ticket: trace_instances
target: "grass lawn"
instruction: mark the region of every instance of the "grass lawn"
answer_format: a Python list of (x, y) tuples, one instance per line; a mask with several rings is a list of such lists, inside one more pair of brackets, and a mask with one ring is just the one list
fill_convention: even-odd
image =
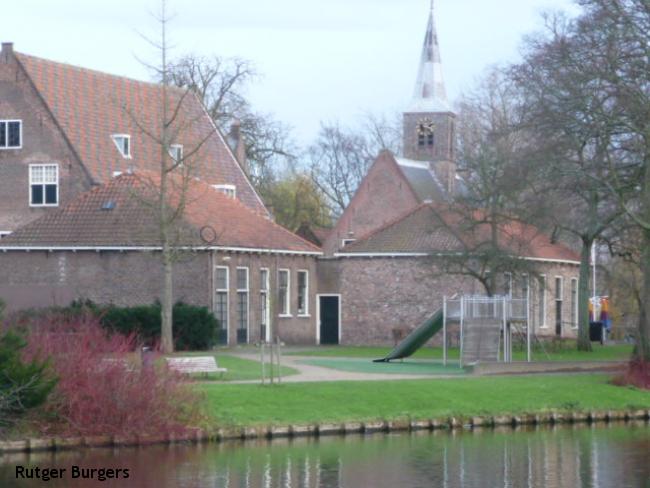
[[(260, 362), (236, 357), (221, 353), (207, 352), (178, 352), (173, 356), (201, 356), (214, 355), (217, 363), (219, 367), (227, 368), (229, 370), (222, 375), (211, 373), (207, 375), (199, 374), (195, 375), (197, 379), (211, 381), (229, 381), (252, 380), (261, 380), (261, 366)], [(299, 373), (296, 369), (285, 366), (281, 366), (281, 373), (283, 377)]]
[(463, 416), (534, 413), (554, 409), (593, 410), (650, 408), (650, 392), (611, 385), (607, 375), (551, 375), (526, 377), (495, 377), (394, 381), (299, 383), (272, 386), (203, 384), (199, 387), (205, 392), (207, 413), (217, 424), (225, 426), (240, 425), (305, 423), (329, 421), (359, 421), (377, 419), (394, 419), (402, 417), (423, 418), (438, 418), (456, 415)]
[[(591, 361), (614, 360), (625, 360), (629, 358), (632, 352), (632, 345), (612, 345), (604, 346), (594, 343), (592, 352), (579, 352), (567, 344), (563, 350), (548, 353), (549, 358), (541, 351), (533, 351), (533, 360), (538, 361)], [(334, 357), (367, 358), (377, 359), (384, 357), (392, 348), (372, 347), (326, 346), (301, 350), (287, 351), (285, 355), (295, 355), (315, 357)], [(441, 347), (426, 347), (417, 351), (412, 357), (423, 359), (442, 359), (443, 352)], [(515, 351), (513, 353), (513, 360), (520, 361), (527, 359), (525, 351)], [(458, 359), (460, 351), (456, 348), (448, 351), (448, 359)]]

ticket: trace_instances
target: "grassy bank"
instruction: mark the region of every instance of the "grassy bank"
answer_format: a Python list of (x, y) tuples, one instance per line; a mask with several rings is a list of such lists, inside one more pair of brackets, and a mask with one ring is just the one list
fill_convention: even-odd
[(524, 377), (493, 377), (429, 380), (315, 383), (301, 383), (262, 387), (257, 385), (200, 385), (206, 396), (206, 411), (216, 424), (225, 426), (324, 422), (333, 421), (357, 421), (408, 417), (425, 419), (452, 416), (491, 415), (534, 413), (552, 410), (613, 410), (650, 408), (650, 392), (613, 386), (606, 375), (528, 376)]
[[(568, 343), (560, 350), (550, 350), (550, 346), (547, 346), (548, 357), (542, 350), (533, 350), (533, 360), (538, 361), (592, 361), (615, 360), (627, 360), (631, 356), (633, 345), (620, 345), (602, 346), (598, 344), (592, 344), (593, 352), (587, 352), (577, 351), (572, 343)], [(323, 346), (300, 350), (287, 351), (285, 355), (296, 355), (314, 357), (339, 357), (362, 358), (381, 358), (387, 355), (391, 348), (377, 347)], [(442, 359), (443, 355), (442, 347), (426, 347), (417, 351), (412, 357), (423, 359)], [(522, 361), (526, 359), (525, 351), (518, 351), (514, 350), (513, 355), (514, 361)], [(459, 359), (459, 351), (456, 347), (448, 351), (450, 359)]]

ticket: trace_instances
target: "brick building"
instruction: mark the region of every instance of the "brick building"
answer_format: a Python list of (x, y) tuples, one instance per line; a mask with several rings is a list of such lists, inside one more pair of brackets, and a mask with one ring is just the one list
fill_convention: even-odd
[[(473, 278), (443, 272), (442, 259), (465, 248), (474, 237), (451, 223), (443, 210), (465, 186), (456, 171), (455, 116), (446, 97), (433, 11), (429, 17), (413, 99), (403, 118), (404, 156), (380, 153), (333, 230), (301, 228), (300, 233), (314, 244), (276, 225), (246, 176), (242, 141), (236, 126), (229, 135), (235, 155), (194, 95), (171, 88), (169, 97), (178, 107), (180, 129), (168, 156), (182, 162), (190, 196), (178, 233), (177, 246), (183, 250), (175, 266), (175, 299), (209, 307), (222, 323), (222, 341), (232, 344), (279, 336), (288, 343), (357, 344), (392, 344), (395, 330), (413, 328), (440, 306), (444, 295), (484, 293), (480, 283)], [(142, 201), (142, 191), (156, 186), (156, 171), (160, 163), (160, 145), (148, 135), (160, 130), (162, 105), (161, 86), (101, 73), (17, 53), (5, 42), (0, 53), (0, 236), (0, 295), (11, 308), (65, 304), (75, 297), (122, 305), (149, 303), (160, 297), (162, 276), (161, 243), (154, 219)], [(500, 228), (502, 235), (517, 238), (510, 251), (532, 265), (527, 275), (500, 277), (503, 293), (531, 296), (533, 329), (539, 335), (570, 337), (576, 335), (578, 256), (530, 226)]]

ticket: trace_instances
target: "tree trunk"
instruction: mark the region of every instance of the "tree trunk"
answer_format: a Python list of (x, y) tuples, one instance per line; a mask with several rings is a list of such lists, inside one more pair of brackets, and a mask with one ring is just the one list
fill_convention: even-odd
[(578, 330), (577, 349), (580, 351), (592, 351), (589, 330), (589, 290), (590, 268), (590, 259), (593, 240), (582, 238), (581, 258), (579, 271), (578, 292)]
[(641, 259), (641, 264), (643, 275), (643, 284), (641, 305), (636, 346), (634, 352), (635, 358), (645, 361), (650, 361), (650, 229), (644, 229), (643, 234), (643, 245)]
[(170, 250), (168, 245), (163, 245), (163, 268), (164, 275), (163, 294), (161, 306), (161, 345), (163, 353), (168, 354), (174, 352), (173, 333), (173, 261)]

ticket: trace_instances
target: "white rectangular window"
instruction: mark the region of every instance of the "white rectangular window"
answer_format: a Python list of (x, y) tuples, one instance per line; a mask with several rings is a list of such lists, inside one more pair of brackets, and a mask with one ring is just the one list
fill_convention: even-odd
[(540, 275), (538, 282), (538, 319), (538, 323), (540, 327), (547, 327), (546, 314), (547, 303), (546, 298), (546, 275)]
[(561, 277), (555, 277), (555, 300), (558, 301), (562, 301), (563, 299), (563, 278)]
[(249, 315), (249, 269), (246, 267), (237, 267), (237, 314), (238, 320), (237, 343), (248, 343)]
[(183, 164), (183, 145), (179, 144), (172, 144), (169, 148), (169, 153), (171, 157), (176, 164), (181, 165)]
[(578, 328), (578, 279), (572, 277), (571, 282), (571, 323), (574, 328)]
[(280, 316), (290, 316), (291, 312), (290, 307), (290, 273), (288, 269), (282, 269), (278, 271), (278, 292), (279, 312)]
[(309, 276), (308, 271), (304, 270), (297, 271), (298, 311), (298, 315), (305, 316), (309, 315)]
[(22, 146), (22, 120), (0, 120), (0, 149), (20, 149)]
[(11, 234), (11, 231), (0, 231), (0, 239), (2, 239), (2, 238), (7, 236)]
[(261, 336), (261, 340), (270, 340), (269, 319), (269, 270), (266, 268), (260, 268), (260, 314)]
[(115, 134), (111, 136), (115, 144), (123, 158), (127, 158), (127, 159), (131, 158), (130, 135), (126, 134)]
[(57, 206), (59, 202), (59, 176), (58, 165), (54, 164), (35, 164), (29, 166), (30, 206)]
[(350, 238), (346, 239), (342, 239), (342, 247), (344, 247), (356, 241), (356, 239)]
[(223, 193), (230, 198), (236, 198), (236, 187), (235, 185), (227, 184), (220, 184), (218, 185), (212, 185), (215, 189)]
[(216, 292), (215, 301), (215, 315), (219, 323), (219, 327), (224, 330), (228, 331), (228, 319), (229, 315), (228, 311), (229, 283), (229, 267), (220, 266), (216, 268), (215, 275), (215, 294)]

